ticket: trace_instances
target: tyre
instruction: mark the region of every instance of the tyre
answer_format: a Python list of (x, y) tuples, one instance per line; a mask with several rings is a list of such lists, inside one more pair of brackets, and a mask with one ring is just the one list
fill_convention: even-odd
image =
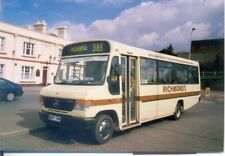
[(15, 100), (15, 94), (11, 92), (10, 92), (6, 94), (6, 99), (7, 101), (11, 101)]
[(96, 117), (96, 122), (93, 130), (92, 133), (93, 138), (96, 143), (101, 144), (107, 143), (111, 138), (113, 133), (113, 122), (111, 117), (107, 115), (100, 115)]
[(182, 110), (182, 106), (178, 103), (176, 107), (174, 115), (172, 116), (174, 120), (179, 120), (181, 118)]

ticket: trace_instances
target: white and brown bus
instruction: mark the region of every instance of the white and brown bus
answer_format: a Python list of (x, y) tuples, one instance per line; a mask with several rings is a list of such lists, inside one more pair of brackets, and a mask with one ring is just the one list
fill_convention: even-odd
[(171, 116), (175, 119), (179, 119), (183, 111), (191, 107), (200, 101), (200, 82), (199, 63), (194, 61), (133, 47), (109, 40), (90, 40), (76, 43), (65, 46), (62, 52), (62, 56), (53, 84), (42, 89), (40, 93), (41, 97), (41, 103), (40, 118), (49, 126), (61, 125), (62, 126), (90, 128), (91, 134), (97, 143), (102, 144), (108, 142), (112, 136), (114, 130), (121, 131), (133, 127), (138, 126), (145, 122), (169, 116)]

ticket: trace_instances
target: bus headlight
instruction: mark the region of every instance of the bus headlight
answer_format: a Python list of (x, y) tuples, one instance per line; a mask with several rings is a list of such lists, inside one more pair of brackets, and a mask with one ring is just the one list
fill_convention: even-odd
[(81, 110), (88, 110), (90, 107), (90, 105), (88, 104), (75, 104), (74, 109)]

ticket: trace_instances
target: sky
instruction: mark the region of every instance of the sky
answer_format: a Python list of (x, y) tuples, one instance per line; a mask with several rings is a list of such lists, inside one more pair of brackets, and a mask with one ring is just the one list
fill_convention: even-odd
[[(172, 44), (176, 52), (190, 50), (190, 40), (199, 40), (220, 38), (224, 38), (224, 0), (0, 0), (0, 20), (4, 22), (23, 27), (27, 25), (32, 25), (39, 20), (45, 20), (48, 25), (48, 31), (51, 33), (56, 33), (56, 28), (59, 26), (68, 26), (68, 38), (74, 41), (77, 41), (91, 39), (109, 39), (121, 42), (130, 45), (156, 51), (159, 51), (171, 44)], [(193, 32), (191, 28), (196, 28)]]

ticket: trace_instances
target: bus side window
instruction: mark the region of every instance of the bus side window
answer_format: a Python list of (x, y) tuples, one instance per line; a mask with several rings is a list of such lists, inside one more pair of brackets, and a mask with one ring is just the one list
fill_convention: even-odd
[(193, 66), (190, 66), (188, 72), (188, 80), (189, 84), (198, 84), (199, 83), (198, 72), (198, 68)]
[(173, 63), (169, 62), (162, 61), (158, 61), (158, 79), (160, 84), (172, 84), (174, 83), (173, 70)]
[(111, 94), (116, 95), (120, 94), (120, 90), (119, 83), (120, 85), (119, 81), (119, 77), (121, 73), (121, 71), (119, 63), (119, 57), (115, 56), (112, 59), (110, 71), (110, 74), (108, 78), (107, 79), (108, 83), (108, 87)]

